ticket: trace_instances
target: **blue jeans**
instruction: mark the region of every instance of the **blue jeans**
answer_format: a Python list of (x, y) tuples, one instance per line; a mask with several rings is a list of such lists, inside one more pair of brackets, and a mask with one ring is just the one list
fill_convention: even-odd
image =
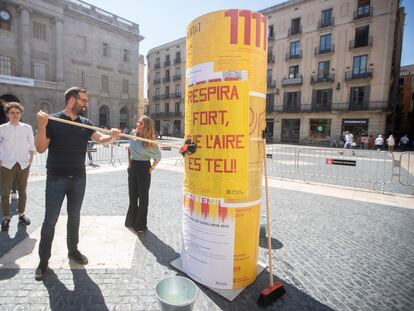
[(41, 261), (48, 261), (51, 256), (51, 249), (55, 231), (55, 227), (58, 220), (64, 198), (66, 195), (67, 201), (67, 212), (68, 216), (67, 227), (67, 244), (68, 252), (70, 253), (76, 250), (79, 238), (80, 212), (84, 196), (86, 184), (86, 174), (83, 173), (76, 176), (47, 176), (46, 185), (46, 201), (45, 216), (41, 231), (41, 238), (39, 246), (39, 256)]

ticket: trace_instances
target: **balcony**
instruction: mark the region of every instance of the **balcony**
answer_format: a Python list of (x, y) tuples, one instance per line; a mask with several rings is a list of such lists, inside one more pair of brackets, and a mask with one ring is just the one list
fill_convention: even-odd
[(267, 79), (267, 87), (268, 89), (272, 89), (276, 88), (276, 81), (271, 79)]
[(368, 80), (372, 78), (373, 74), (373, 69), (369, 69), (363, 72), (349, 71), (345, 72), (345, 81), (360, 80)]
[(282, 86), (287, 86), (302, 85), (303, 83), (303, 76), (301, 75), (292, 75), (288, 78), (286, 78), (282, 79)]
[(371, 36), (363, 38), (362, 38), (355, 40), (351, 40), (349, 43), (349, 50), (365, 47), (372, 47), (373, 43), (373, 37)]
[(173, 77), (173, 81), (176, 81), (181, 79), (181, 75), (174, 75)]
[(369, 102), (349, 103), (332, 103), (332, 109), (330, 110), (337, 112), (358, 111), (390, 111), (391, 107), (387, 101), (373, 101)]
[(331, 103), (329, 102), (325, 103), (317, 102), (313, 102), (311, 103), (310, 112), (330, 112), (331, 110)]
[(166, 60), (165, 62), (164, 60), (163, 66), (166, 67), (170, 66), (171, 65), (170, 60)]
[(182, 117), (182, 113), (180, 112), (155, 112), (150, 114), (152, 118), (156, 118), (171, 117)]
[(275, 57), (274, 55), (270, 53), (270, 54), (267, 55), (267, 62), (268, 64), (273, 63), (275, 63)]
[(175, 58), (174, 60), (174, 64), (180, 64), (181, 62), (181, 58)]
[(154, 79), (153, 82), (153, 84), (160, 84), (161, 83), (161, 79)]
[(318, 29), (322, 29), (328, 27), (334, 26), (334, 17), (332, 17), (328, 18), (322, 19), (318, 21), (318, 25), (317, 27)]
[(334, 45), (332, 44), (331, 46), (327, 47), (315, 47), (315, 51), (314, 52), (315, 56), (321, 55), (324, 54), (329, 54), (334, 52)]
[(312, 75), (311, 78), (311, 84), (324, 83), (331, 83), (335, 81), (335, 74), (333, 73), (322, 73), (324, 74)]
[(167, 77), (164, 77), (162, 81), (165, 83), (166, 82), (170, 82), (170, 76), (165, 76)]
[(285, 60), (301, 59), (302, 57), (302, 51), (300, 50), (295, 53), (291, 53), (291, 52), (286, 53)]
[(171, 98), (181, 98), (181, 92), (177, 92), (169, 94), (171, 95)]
[(358, 8), (354, 13), (353, 19), (356, 20), (363, 18), (370, 17), (372, 16), (373, 12), (373, 7), (371, 6), (360, 6), (362, 7), (358, 7)]
[(276, 110), (274, 104), (270, 104), (266, 103), (266, 113), (271, 113), (276, 112)]
[(156, 101), (161, 99), (161, 95), (156, 95), (151, 98), (155, 101)]
[(159, 69), (161, 67), (160, 63), (155, 63), (154, 68), (155, 69)]
[(302, 33), (302, 27), (300, 24), (299, 26), (290, 28), (288, 30), (288, 36), (291, 36), (296, 35)]
[(295, 113), (301, 112), (301, 108), (300, 103), (294, 103), (292, 104), (283, 104), (283, 107), (279, 107), (282, 108), (282, 111), (280, 112)]
[(275, 99), (273, 94), (268, 94), (266, 100), (266, 112), (275, 112), (275, 106), (274, 108)]
[(162, 99), (169, 99), (170, 98), (170, 94), (168, 93), (164, 93), (166, 94), (162, 95)]

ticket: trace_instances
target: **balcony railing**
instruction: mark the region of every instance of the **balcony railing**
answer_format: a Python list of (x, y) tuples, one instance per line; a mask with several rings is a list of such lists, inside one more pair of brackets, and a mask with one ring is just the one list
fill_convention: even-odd
[(166, 67), (171, 65), (170, 60), (166, 60), (166, 62), (165, 60), (163, 64), (164, 66), (165, 67)]
[(155, 112), (150, 114), (150, 116), (153, 118), (170, 117), (182, 117), (182, 113), (180, 112)]
[(271, 113), (276, 111), (274, 104), (267, 104), (266, 102), (266, 111), (267, 113)]
[(318, 21), (318, 29), (321, 29), (327, 27), (334, 26), (334, 17), (329, 17), (331, 18), (325, 18)]
[(170, 94), (172, 98), (181, 98), (181, 92), (174, 92), (176, 93), (172, 93)]
[(169, 99), (170, 97), (170, 93), (166, 93), (162, 95), (162, 99)]
[(276, 86), (276, 81), (271, 79), (267, 79), (267, 88), (274, 89)]
[(304, 84), (303, 83), (303, 76), (301, 75), (297, 75), (289, 78), (286, 78), (282, 79), (282, 86), (300, 85)]
[(325, 83), (334, 82), (335, 80), (335, 74), (333, 73), (323, 73), (325, 74), (312, 75), (311, 78), (311, 84), (320, 83)]
[(349, 49), (354, 49), (364, 47), (372, 47), (373, 43), (373, 38), (374, 37), (370, 36), (365, 38), (355, 40), (351, 40), (349, 43)]
[(159, 63), (155, 63), (154, 68), (155, 69), (159, 69), (161, 66), (161, 64)]
[(272, 54), (268, 54), (267, 57), (267, 63), (275, 63), (275, 56)]
[(286, 53), (285, 59), (287, 60), (296, 59), (301, 59), (302, 57), (302, 52), (301, 50), (296, 53), (292, 53), (290, 52)]
[(174, 64), (180, 64), (181, 62), (181, 58), (175, 58), (174, 60)]
[(332, 106), (331, 110), (334, 111), (344, 112), (349, 111), (390, 111), (391, 107), (387, 101), (371, 101), (371, 102), (349, 103), (348, 102), (342, 103), (332, 103)]
[(288, 30), (288, 36), (291, 36), (302, 33), (302, 27), (300, 24), (299, 26), (290, 28)]
[(166, 76), (168, 77), (164, 77), (163, 80), (164, 84), (166, 82), (168, 82), (170, 81), (170, 76)]
[(153, 82), (155, 84), (160, 84), (161, 83), (161, 79), (154, 79)]
[(371, 6), (360, 6), (362, 7), (357, 7), (359, 8), (355, 11), (354, 12), (354, 20), (355, 20), (372, 16), (373, 12), (373, 7)]
[(334, 51), (334, 45), (332, 44), (331, 46), (327, 47), (315, 47), (315, 51), (314, 52), (315, 56), (317, 56), (321, 54), (326, 54), (333, 53)]
[(355, 80), (366, 79), (371, 79), (373, 75), (373, 69), (369, 69), (363, 72), (349, 71), (345, 72), (345, 81)]
[[(311, 107), (309, 108), (311, 108), (310, 112), (330, 112), (331, 110), (331, 104), (329, 101), (328, 103), (312, 102)], [(304, 108), (306, 108), (305, 106)]]
[(155, 95), (151, 98), (154, 98), (152, 99), (156, 101), (161, 99), (161, 95)]
[(283, 104), (282, 111), (280, 112), (290, 112), (290, 113), (294, 112), (296, 113), (301, 111), (301, 107), (300, 103), (295, 103), (297, 104)]
[(173, 77), (173, 81), (180, 80), (181, 79), (181, 75), (174, 75)]

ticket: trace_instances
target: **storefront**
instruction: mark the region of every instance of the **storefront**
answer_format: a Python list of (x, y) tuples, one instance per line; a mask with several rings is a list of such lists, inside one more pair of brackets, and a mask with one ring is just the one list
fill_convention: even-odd
[(359, 143), (361, 134), (364, 133), (369, 134), (368, 129), (369, 119), (343, 119), (342, 122), (342, 127), (341, 132), (343, 136), (346, 131), (347, 131), (354, 135), (354, 140), (358, 145)]
[(266, 128), (265, 130), (266, 140), (270, 142), (273, 141), (274, 122), (274, 120), (272, 119), (267, 119), (266, 122)]
[(310, 125), (309, 131), (309, 135), (310, 139), (315, 140), (329, 140), (331, 135), (331, 119), (310, 119), (309, 122), (309, 127)]

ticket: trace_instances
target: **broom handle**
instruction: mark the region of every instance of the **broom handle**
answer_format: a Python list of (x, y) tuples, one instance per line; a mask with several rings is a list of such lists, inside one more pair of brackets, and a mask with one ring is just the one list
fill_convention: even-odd
[[(57, 118), (52, 116), (48, 116), (48, 119), (59, 122), (68, 124), (93, 130), (102, 132), (111, 133), (111, 130), (98, 127), (86, 124), (76, 122), (64, 119)], [(123, 133), (119, 133), (121, 134), (119, 135), (130, 139), (143, 141), (146, 142), (159, 145), (160, 146), (164, 146), (174, 148), (179, 150), (181, 148), (178, 146), (172, 145), (164, 143), (161, 143), (155, 140), (152, 140), (136, 136)]]
[(265, 138), (263, 138), (263, 155), (264, 165), (265, 187), (266, 209), (267, 218), (268, 246), (268, 250), (269, 272), (269, 282), (270, 286), (273, 286), (273, 279), (272, 258), (272, 249), (271, 234), (270, 215), (269, 196), (268, 183), (267, 164), (266, 143)]

